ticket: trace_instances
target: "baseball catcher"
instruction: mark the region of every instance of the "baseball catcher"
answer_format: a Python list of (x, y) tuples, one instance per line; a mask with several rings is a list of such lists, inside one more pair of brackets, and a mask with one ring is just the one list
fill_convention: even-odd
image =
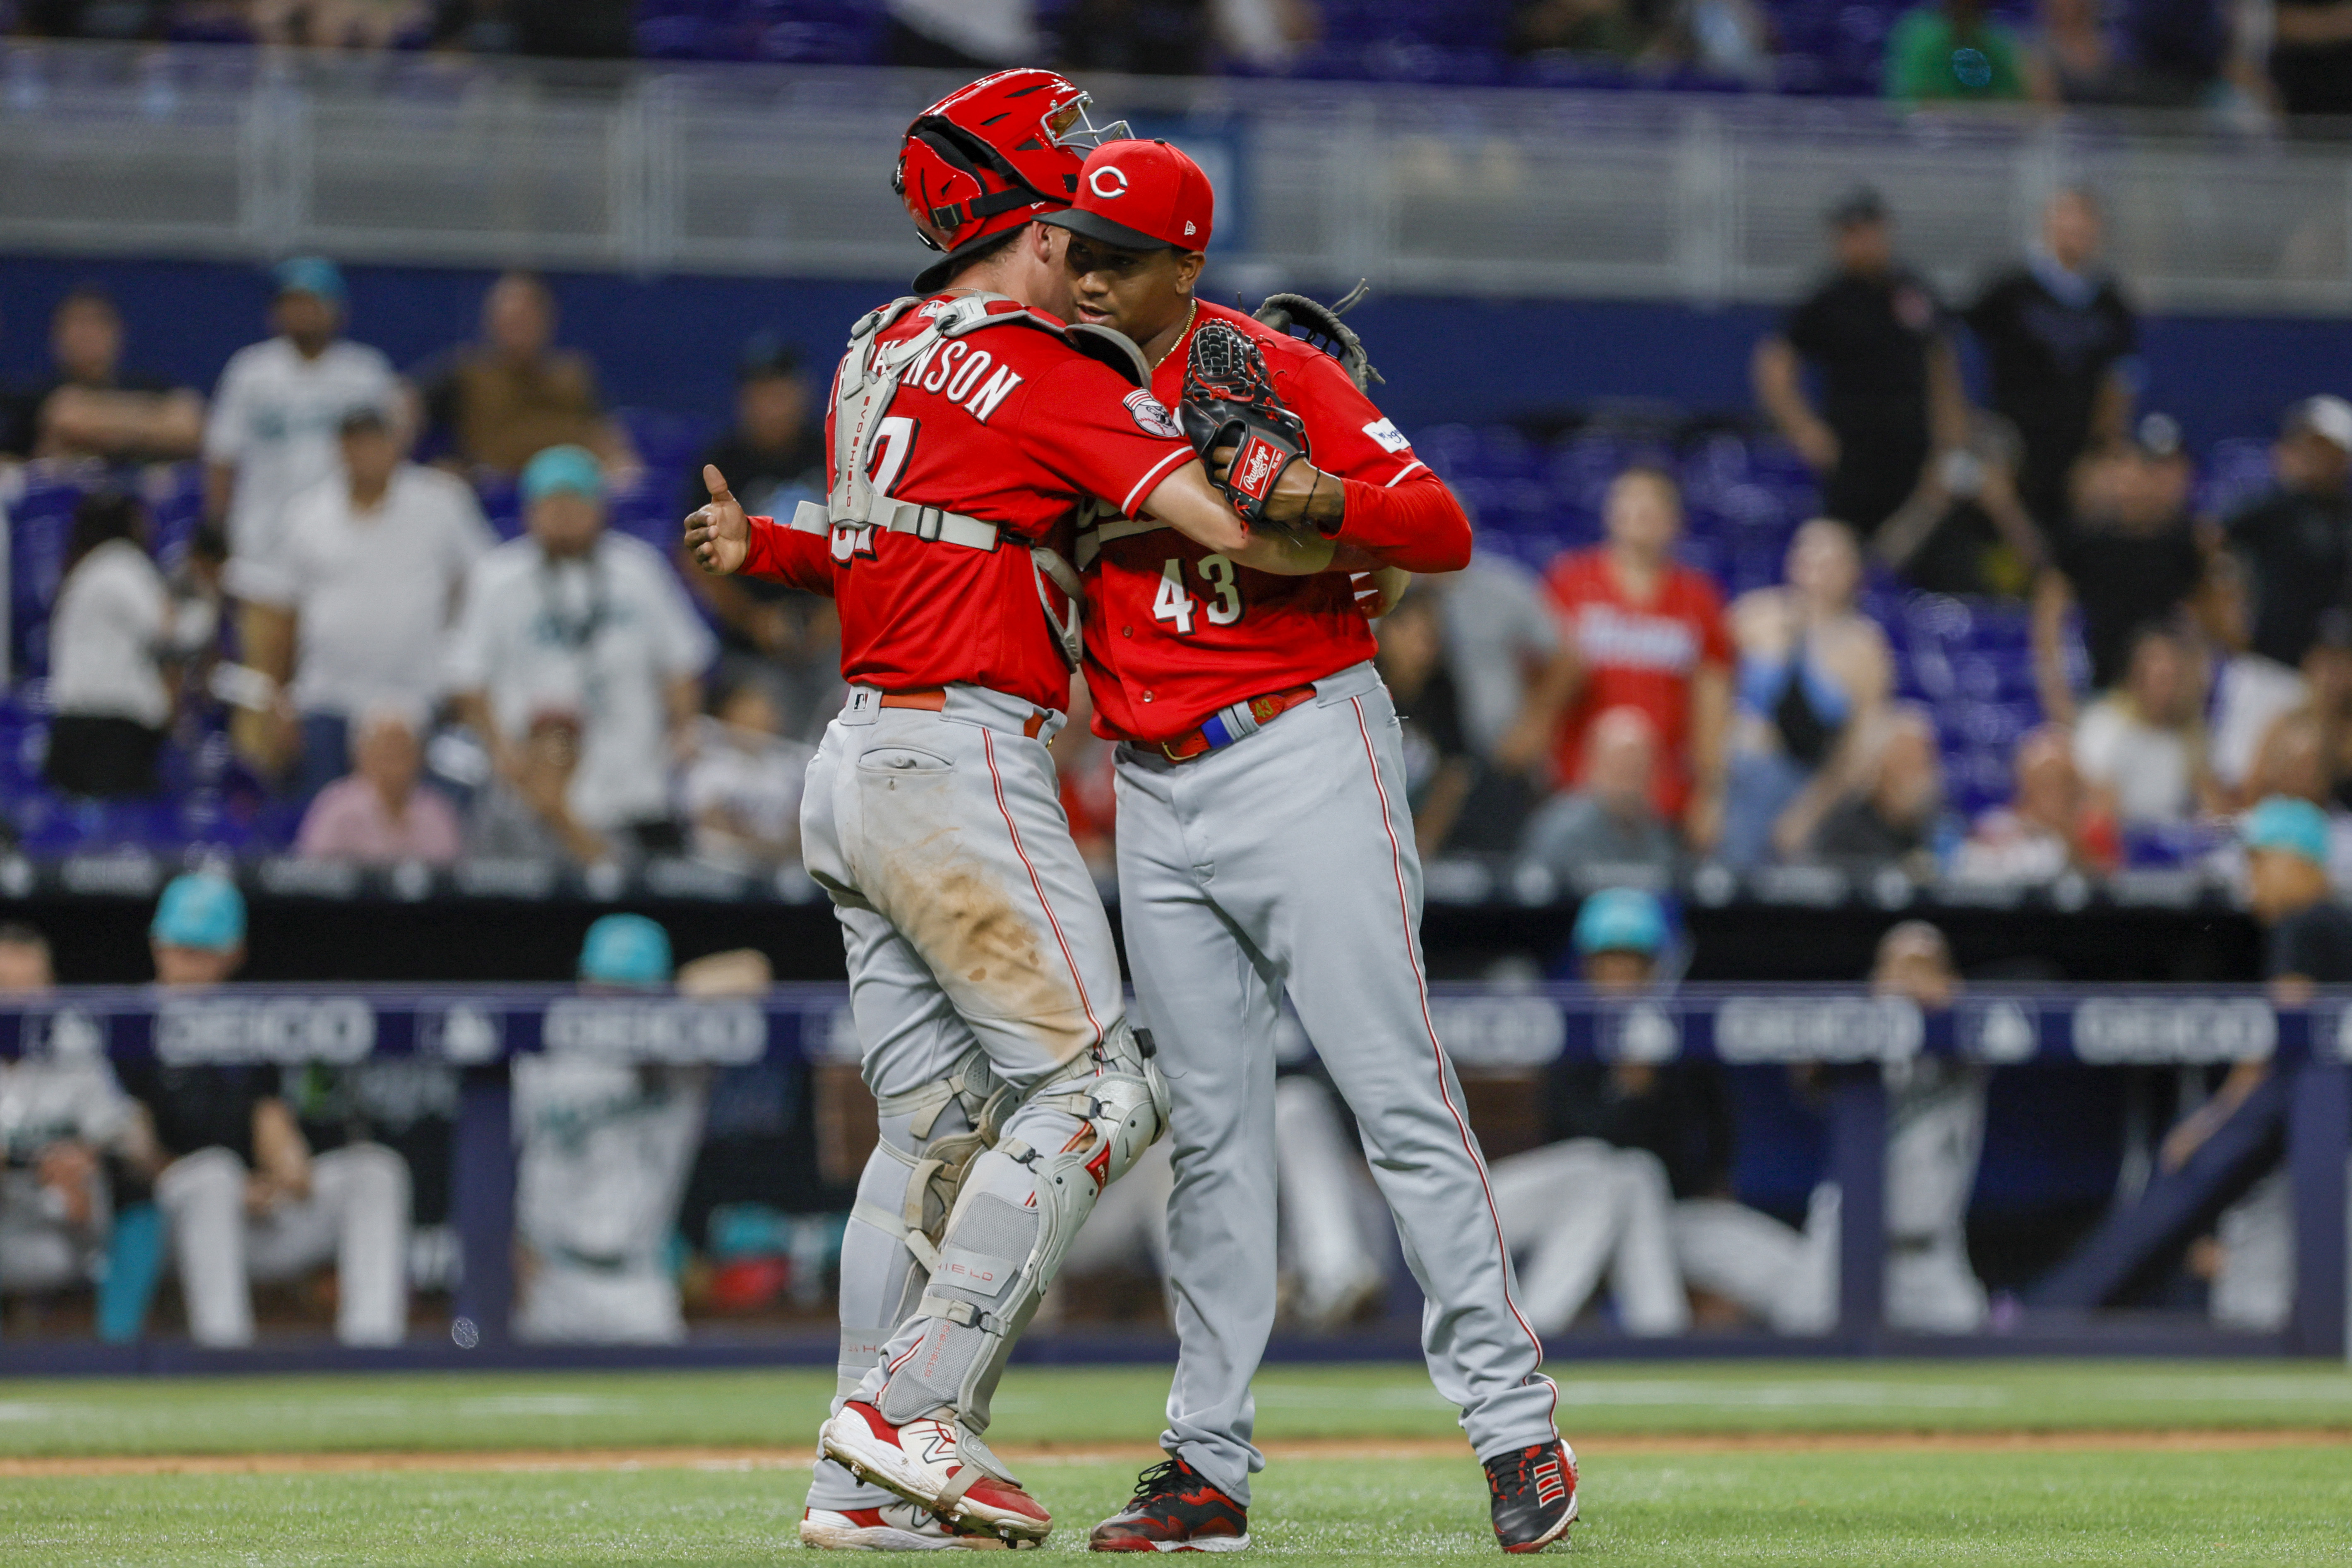
[[(1051, 1519), (984, 1445), (992, 1394), (1011, 1351), (1098, 1195), (1163, 1132), (1168, 1101), (1148, 1039), (1128, 1021), (1108, 917), (1060, 807), (1048, 742), (1066, 720), (1082, 586), (1068, 557), (1080, 509), (1151, 515), (1220, 556), (1276, 574), (1322, 570), (1333, 546), (1252, 533), (1215, 489), (1146, 378), (1132, 342), (1105, 328), (1074, 325), (1062, 232), (1037, 221), (1066, 205), (1082, 163), (1086, 96), (1052, 72), (1014, 69), (977, 81), (931, 107), (908, 128), (897, 182), (919, 232), (941, 255), (906, 297), (857, 322), (835, 382), (826, 497), (787, 520), (747, 519), (715, 468), (705, 471), (712, 502), (688, 520), (687, 542), (705, 570), (769, 575), (838, 600), (848, 700), (808, 770), (802, 823), (805, 865), (832, 898), (844, 935), (862, 1069), (880, 1108), (881, 1142), (864, 1171), (842, 1258), (840, 1388), (801, 1532), (812, 1547), (908, 1550), (1042, 1542)], [(1300, 513), (1286, 496), (1260, 514), (1272, 526)]]

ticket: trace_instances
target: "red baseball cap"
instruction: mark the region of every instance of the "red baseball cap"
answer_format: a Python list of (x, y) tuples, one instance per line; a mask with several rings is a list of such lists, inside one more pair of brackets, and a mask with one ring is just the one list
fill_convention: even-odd
[(1214, 201), (1213, 187), (1199, 165), (1184, 153), (1163, 141), (1124, 140), (1103, 142), (1089, 154), (1079, 175), (1074, 205), (1066, 210), (1040, 215), (1036, 219), (1119, 248), (1143, 250), (1170, 247), (1190, 252), (1206, 249), (1212, 232)]

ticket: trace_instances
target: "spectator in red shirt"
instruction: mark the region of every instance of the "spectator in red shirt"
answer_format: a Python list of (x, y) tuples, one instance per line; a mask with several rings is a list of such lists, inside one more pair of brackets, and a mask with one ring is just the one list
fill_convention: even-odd
[(1710, 848), (1720, 832), (1730, 703), (1731, 647), (1719, 589), (1706, 575), (1672, 559), (1683, 520), (1678, 489), (1671, 477), (1654, 468), (1628, 468), (1612, 483), (1604, 505), (1605, 542), (1594, 549), (1565, 554), (1549, 570), (1547, 583), (1568, 644), (1580, 662), (1577, 684), (1554, 741), (1553, 754), (1563, 784), (1580, 783), (1588, 728), (1597, 715), (1622, 705), (1649, 715), (1659, 737), (1659, 762), (1653, 785), (1656, 808), (1669, 821), (1680, 820), (1694, 848)]

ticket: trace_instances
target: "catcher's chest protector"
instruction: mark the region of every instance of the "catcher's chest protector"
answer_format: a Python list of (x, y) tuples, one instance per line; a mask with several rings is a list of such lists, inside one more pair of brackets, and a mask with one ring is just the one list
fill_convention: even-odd
[[(1016, 326), (1045, 331), (1069, 342), (1064, 323), (1029, 310), (991, 311), (990, 304), (1009, 302), (1002, 295), (968, 295), (940, 306), (924, 326), (901, 341), (883, 344), (879, 335), (924, 301), (918, 297), (904, 297), (861, 318), (854, 330), (835, 383), (831, 485), (824, 511), (803, 501), (792, 522), (797, 530), (835, 534), (873, 527), (989, 552), (996, 550), (1003, 531), (992, 521), (900, 501), (875, 489), (871, 477), (882, 426), (907, 374), (928, 363), (941, 342), (995, 327)], [(1059, 553), (1041, 544), (1029, 546), (1041, 605), (1067, 667), (1077, 669), (1082, 657), (1082, 584), (1075, 570)], [(1045, 585), (1050, 579), (1067, 602), (1067, 613), (1057, 613)]]

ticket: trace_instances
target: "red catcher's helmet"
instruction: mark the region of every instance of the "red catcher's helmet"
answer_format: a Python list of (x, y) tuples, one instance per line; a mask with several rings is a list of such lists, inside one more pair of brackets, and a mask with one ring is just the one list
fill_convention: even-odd
[(1038, 68), (1016, 68), (992, 74), (960, 89), (926, 110), (908, 128), (893, 181), (924, 244), (948, 258), (918, 276), (915, 286), (927, 291), (944, 282), (959, 252), (1071, 204), (1086, 154), (1098, 141), (1126, 136), (1125, 123), (1097, 129), (1088, 119), (1089, 96), (1056, 73)]

